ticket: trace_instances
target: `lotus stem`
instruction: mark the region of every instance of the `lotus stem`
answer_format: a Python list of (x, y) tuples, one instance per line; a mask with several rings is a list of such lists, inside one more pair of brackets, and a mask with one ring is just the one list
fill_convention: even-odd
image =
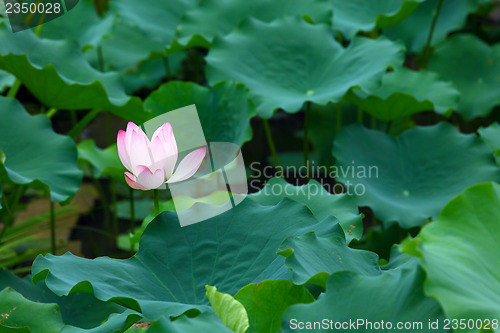
[(154, 208), (154, 216), (156, 217), (158, 216), (160, 212), (159, 207), (159, 190), (155, 189), (153, 190)]
[(272, 155), (274, 164), (275, 164), (275, 168), (279, 169), (280, 170), (282, 169), (280, 164), (276, 150), (272, 136), (269, 124), (268, 119), (262, 119), (264, 129), (269, 148)]
[(437, 7), (435, 16), (434, 16), (429, 33), (427, 40), (427, 42), (424, 48), (422, 59), (422, 66), (420, 67), (426, 68), (427, 66), (430, 55), (431, 47), (432, 40), (435, 28), (444, 2), (444, 0), (440, 0)]
[(55, 216), (55, 206), (54, 202), (50, 201), (50, 220), (51, 240), (51, 253), (54, 255), (56, 255), (56, 235)]
[(306, 174), (308, 179), (310, 179), (309, 164), (309, 129), (308, 131), (309, 123), (311, 104), (311, 102), (307, 100), (306, 105), (305, 111), (304, 128), (304, 138), (303, 148), (304, 160), (304, 164), (306, 168)]

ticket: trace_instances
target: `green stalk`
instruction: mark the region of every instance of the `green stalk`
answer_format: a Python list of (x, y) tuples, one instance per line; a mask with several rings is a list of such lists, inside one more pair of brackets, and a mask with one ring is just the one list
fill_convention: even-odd
[(116, 237), (117, 236), (119, 231), (117, 215), (116, 213), (117, 207), (117, 195), (116, 191), (115, 182), (111, 179), (109, 184), (110, 188), (111, 198), (111, 207), (107, 207), (108, 209), (111, 208), (112, 215), (111, 216), (111, 220), (113, 229), (113, 233)]
[[(134, 191), (131, 187), (129, 190), (130, 196), (129, 195), (130, 211), (130, 235), (133, 235), (135, 228), (135, 214), (134, 195)], [(130, 241), (130, 247), (131, 245), (130, 251), (132, 255), (134, 252), (134, 248), (131, 238)]]
[(342, 125), (342, 109), (341, 104), (339, 101), (337, 104), (336, 114), (337, 113), (336, 126), (336, 130), (337, 134), (341, 129)]
[(54, 255), (56, 255), (56, 236), (55, 217), (55, 206), (54, 202), (50, 201), (50, 219), (51, 239), (51, 253)]
[(46, 113), (45, 112), (46, 116), (50, 119), (51, 118), (57, 113), (58, 109), (54, 108), (49, 109)]
[(9, 89), (8, 94), (7, 92), (7, 97), (14, 98), (16, 97), (17, 93), (20, 88), (22, 84), (20, 80), (16, 78), (16, 79), (14, 83)]
[(70, 137), (74, 138), (79, 135), (79, 134), (101, 111), (100, 108), (96, 108), (87, 113), (68, 133), (67, 135)]
[(386, 123), (385, 133), (388, 134), (389, 134), (389, 133), (392, 123), (391, 121), (390, 121)]
[(427, 40), (427, 42), (424, 49), (422, 59), (422, 68), (426, 68), (427, 66), (431, 51), (431, 45), (434, 32), (436, 24), (440, 14), (444, 1), (445, 0), (440, 0), (437, 7), (435, 16), (434, 16), (429, 33)]
[(159, 205), (159, 190), (155, 189), (156, 190), (153, 190), (154, 208), (154, 216), (156, 217), (158, 216), (160, 212)]
[(272, 136), (268, 120), (263, 118), (262, 120), (265, 133), (269, 148), (271, 152), (276, 169), (277, 168), (281, 169), (281, 167), (276, 150)]
[(307, 178), (310, 179), (309, 162), (309, 129), (308, 131), (309, 123), (311, 104), (311, 102), (309, 101), (307, 102), (306, 103), (305, 113), (304, 126), (304, 141), (303, 145), (304, 163), (306, 170)]
[(358, 106), (357, 113), (357, 122), (359, 123), (363, 123), (363, 111), (360, 106), (359, 108)]

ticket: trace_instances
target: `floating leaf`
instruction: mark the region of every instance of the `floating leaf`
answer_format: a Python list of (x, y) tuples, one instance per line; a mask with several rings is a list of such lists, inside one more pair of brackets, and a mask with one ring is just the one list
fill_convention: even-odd
[(314, 180), (310, 180), (308, 184), (303, 186), (294, 186), (288, 183), (282, 178), (271, 178), (262, 190), (251, 195), (250, 198), (262, 205), (275, 205), (284, 198), (287, 198), (301, 203), (307, 206), (316, 218), (320, 221), (330, 216), (336, 217), (345, 233), (345, 242), (349, 243), (353, 239), (360, 239), (363, 233), (363, 224), (357, 208), (351, 198), (344, 194), (333, 195), (327, 192), (321, 184)]
[(369, 276), (382, 274), (378, 264), (378, 256), (372, 252), (361, 250), (352, 249), (346, 246), (344, 237), (336, 235), (327, 238), (321, 237), (317, 237), (315, 233), (311, 232), (303, 235), (289, 238), (284, 241), (281, 245), (278, 253), (286, 257), (285, 264), (293, 271), (292, 282), (299, 284), (315, 284), (325, 288), (327, 280), (331, 274), (340, 271), (350, 271)]
[(54, 133), (47, 117), (43, 115), (32, 116), (28, 114), (17, 100), (9, 98), (0, 97), (0, 147), (5, 156), (4, 166), (9, 177), (14, 183), (25, 184), (38, 180), (47, 186), (50, 191), (51, 201), (56, 202), (64, 201), (73, 196), (80, 186), (82, 174), (76, 165), (77, 156), (74, 142), (68, 137)]
[[(409, 242), (404, 250), (420, 257), (421, 265), (425, 269), (427, 276), (425, 287), (425, 292), (438, 300), (449, 318), (472, 319), (497, 319), (500, 312), (500, 268), (497, 264), (500, 260), (500, 246), (498, 240), (500, 229), (498, 222), (500, 218), (500, 186), (495, 183), (487, 183), (473, 186), (465, 190), (447, 204), (436, 221), (425, 226), (417, 237)], [(499, 331), (497, 326), (494, 331)]]
[(8, 287), (0, 291), (0, 329), (2, 332), (43, 333), (59, 333), (64, 324), (61, 317), (59, 306), (56, 304), (48, 304), (33, 302), (28, 300), (11, 288)]
[(388, 223), (396, 221), (405, 229), (421, 225), (431, 218), (435, 218), (448, 201), (468, 186), (482, 182), (500, 179), (500, 171), (495, 164), (488, 147), (477, 136), (461, 134), (451, 125), (443, 123), (434, 126), (413, 128), (403, 133), (397, 138), (393, 138), (381, 132), (367, 129), (358, 125), (353, 125), (341, 130), (335, 142), (333, 151), (337, 159), (337, 179), (344, 183), (347, 191), (353, 194), (359, 206), (370, 206), (377, 217)]
[(265, 0), (244, 1), (238, 0), (210, 0), (201, 2), (200, 6), (189, 11), (184, 15), (180, 23), (177, 27), (177, 42), (188, 47), (201, 46), (209, 49), (213, 39), (218, 35), (222, 36), (231, 32), (240, 22), (249, 17), (253, 17), (264, 22), (270, 22), (282, 16), (306, 16), (316, 23), (329, 23), (331, 20), (331, 4), (329, 0), (277, 0), (273, 1)]
[(434, 110), (438, 113), (449, 116), (453, 110), (458, 106), (459, 92), (455, 89), (451, 83), (439, 81), (437, 74), (426, 71), (413, 71), (405, 68), (401, 68), (394, 72), (391, 72), (383, 76), (381, 85), (372, 87), (354, 88), (348, 96), (349, 100), (356, 104), (364, 111), (383, 121), (393, 121), (423, 111), (427, 111)]
[(343, 0), (332, 0), (333, 12), (334, 12), (333, 21), (333, 28), (343, 33), (346, 38), (351, 39), (359, 31), (369, 32), (375, 29), (386, 29), (393, 26), (408, 17), (425, 0), (392, 0), (376, 1), (354, 0), (345, 1)]
[(139, 252), (130, 259), (121, 260), (102, 257), (92, 260), (80, 258), (68, 253), (62, 256), (47, 255), (38, 257), (33, 264), (34, 282), (45, 279), (48, 287), (58, 295), (80, 292), (92, 293), (100, 300), (110, 300), (142, 313), (152, 320), (164, 315), (177, 316), (192, 308), (206, 311), (205, 285), (217, 285), (221, 292), (233, 294), (246, 284), (266, 279), (287, 277), (288, 273), (283, 264), (284, 259), (275, 253), (281, 243), (288, 235), (299, 235), (311, 230), (327, 236), (337, 225), (332, 217), (319, 223), (304, 206), (286, 199), (276, 206), (265, 207), (247, 199), (234, 208), (211, 219), (181, 228), (175, 213), (164, 212), (148, 225), (141, 238)]
[(252, 19), (247, 20), (235, 31), (224, 37), (216, 38), (206, 59), (207, 63), (206, 71), (208, 80), (211, 84), (228, 79), (233, 79), (246, 85), (257, 105), (258, 115), (267, 118), (272, 116), (274, 110), (281, 108), (290, 113), (298, 112), (306, 101), (322, 104), (339, 101), (351, 87), (369, 83), (380, 78), (387, 68), (402, 63), (402, 54), (400, 46), (384, 38), (374, 40), (360, 37), (354, 39), (346, 49), (334, 40), (329, 27), (322, 25), (311, 25), (298, 18), (290, 17), (276, 20), (271, 23), (265, 23)]
[(74, 110), (80, 109), (103, 108), (125, 119), (140, 123), (146, 120), (149, 116), (144, 112), (141, 100), (136, 97), (129, 97), (124, 91), (117, 73), (102, 73), (92, 68), (82, 55), (76, 42), (68, 40), (57, 41), (37, 38), (31, 30), (23, 31), (12, 34), (5, 25), (0, 25), (0, 68), (5, 70), (16, 76), (43, 104), (52, 108)]
[[(384, 34), (394, 40), (402, 40), (410, 52), (421, 52), (424, 48), (427, 42), (433, 19), (437, 12), (438, 5), (441, 0), (426, 0), (416, 9), (412, 15), (397, 25), (389, 29), (384, 30)], [(456, 0), (454, 1), (444, 1), (433, 34), (431, 46), (436, 45), (445, 39), (450, 32), (461, 29), (464, 25), (468, 14), (476, 11), (481, 4), (481, 0)]]
[(218, 292), (216, 287), (206, 286), (206, 295), (210, 302), (214, 313), (219, 317), (226, 327), (230, 328), (233, 331), (239, 333), (245, 333), (249, 325), (247, 313), (243, 305), (238, 301), (234, 299), (231, 295)]
[(244, 305), (250, 321), (250, 326), (246, 333), (259, 332), (278, 332), (281, 327), (281, 318), (288, 307), (294, 304), (303, 303), (310, 303), (315, 300), (309, 291), (303, 286), (298, 286), (287, 280), (265, 280), (259, 283), (247, 285), (238, 291), (234, 298)]
[[(444, 43), (436, 49), (429, 63), (429, 68), (434, 71), (440, 74), (443, 79), (452, 81), (459, 90), (461, 94), (460, 104), (457, 110), (467, 119), (472, 119), (476, 117), (488, 115), (493, 107), (500, 104), (500, 97), (497, 92), (500, 87), (500, 72), (498, 64), (500, 64), (500, 45), (490, 46), (473, 35), (466, 34), (464, 35), (455, 35), (451, 37)], [(469, 66), (472, 62), (475, 66)]]
[(250, 120), (255, 114), (255, 107), (249, 99), (247, 90), (243, 85), (228, 81), (217, 84), (212, 88), (204, 87), (191, 82), (172, 81), (160, 86), (160, 88), (149, 95), (144, 104), (146, 109), (154, 115), (160, 115), (170, 110), (174, 110), (188, 105), (195, 104), (198, 113), (205, 137), (207, 142), (232, 142), (241, 145), (252, 138), (252, 131), (250, 125)]
[[(425, 274), (418, 266), (415, 259), (399, 267), (386, 271), (382, 274), (374, 276), (367, 276), (354, 272), (344, 271), (333, 274), (327, 281), (326, 293), (320, 295), (317, 301), (309, 304), (300, 304), (291, 306), (286, 312), (282, 320), (283, 332), (307, 332), (325, 330), (368, 332), (379, 331), (383, 332), (398, 331), (407, 331), (397, 326), (400, 322), (412, 325), (423, 325), (408, 327), (408, 331), (427, 331), (429, 320), (440, 320), (440, 326), (435, 332), (444, 332), (442, 322), (444, 318), (442, 311), (439, 305), (434, 299), (425, 297), (422, 286)], [(385, 324), (376, 328), (382, 320)]]

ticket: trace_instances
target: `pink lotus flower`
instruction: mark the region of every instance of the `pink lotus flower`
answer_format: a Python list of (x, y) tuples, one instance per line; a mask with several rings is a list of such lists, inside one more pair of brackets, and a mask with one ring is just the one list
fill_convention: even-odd
[(173, 183), (185, 180), (194, 175), (199, 168), (206, 154), (206, 148), (202, 148), (195, 150), (190, 153), (175, 167), (178, 157), (178, 153), (177, 146), (171, 124), (167, 122), (157, 129), (153, 135), (151, 142), (142, 129), (133, 123), (129, 121), (126, 131), (120, 130), (117, 137), (117, 145), (119, 157), (123, 165), (131, 172), (125, 172), (125, 178), (128, 185), (135, 189), (145, 190), (156, 189), (166, 183)]

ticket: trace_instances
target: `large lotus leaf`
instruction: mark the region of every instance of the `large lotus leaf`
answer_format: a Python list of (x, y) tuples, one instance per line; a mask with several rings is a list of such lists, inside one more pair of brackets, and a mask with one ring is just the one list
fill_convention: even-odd
[(213, 38), (219, 35), (223, 36), (231, 32), (240, 22), (249, 17), (253, 17), (264, 22), (270, 22), (280, 17), (285, 16), (306, 15), (316, 23), (329, 23), (331, 20), (331, 10), (332, 6), (330, 0), (256, 0), (252, 1), (236, 0), (210, 0), (201, 2), (200, 6), (187, 12), (183, 17), (177, 29), (177, 41), (182, 45), (186, 45), (190, 47), (198, 46), (210, 48)]
[(421, 265), (425, 269), (427, 276), (425, 287), (426, 294), (436, 298), (442, 305), (445, 312), (449, 318), (471, 319), (498, 319), (500, 312), (500, 245), (499, 239), (500, 231), (500, 186), (495, 183), (485, 183), (468, 188), (447, 204), (436, 221), (425, 226), (417, 237), (409, 242), (405, 250), (421, 257)]
[(61, 297), (56, 295), (47, 288), (43, 282), (40, 283), (35, 286), (32, 282), (30, 276), (22, 279), (18, 277), (6, 270), (0, 270), (0, 290), (9, 287), (15, 290), (31, 301), (41, 303), (57, 303), (60, 307), (63, 320), (65, 324), (89, 329), (100, 325), (110, 314), (123, 312), (124, 308), (112, 302), (103, 302), (96, 299), (93, 295), (85, 294), (73, 294), (66, 297)]
[(62, 321), (60, 310), (58, 304), (49, 304), (39, 303), (28, 300), (11, 288), (8, 287), (0, 291), (0, 331), (27, 333), (59, 333), (64, 324)]
[(159, 87), (160, 88), (149, 95), (144, 104), (146, 109), (154, 115), (160, 115), (169, 110), (174, 110), (188, 105), (195, 104), (203, 130), (207, 142), (232, 142), (241, 145), (252, 138), (252, 131), (250, 125), (250, 120), (255, 114), (255, 107), (248, 97), (248, 91), (243, 85), (228, 81), (217, 84), (212, 88), (204, 87), (191, 82), (171, 81)]
[(329, 28), (323, 24), (312, 25), (296, 17), (287, 17), (267, 24), (251, 18), (246, 21), (236, 30), (224, 37), (216, 38), (206, 59), (207, 63), (206, 71), (209, 82), (213, 84), (226, 79), (233, 79), (247, 85), (257, 105), (258, 114), (266, 118), (271, 117), (274, 110), (281, 108), (290, 113), (298, 112), (306, 101), (322, 104), (339, 101), (351, 87), (378, 80), (388, 67), (402, 63), (402, 54), (400, 46), (384, 38), (374, 40), (360, 37), (354, 39), (345, 50), (334, 38)]
[[(402, 40), (410, 52), (419, 52), (423, 50), (426, 44), (434, 16), (436, 15), (438, 5), (441, 0), (427, 0), (418, 7), (411, 16), (392, 28), (384, 30), (384, 34), (394, 40)], [(435, 27), (431, 44), (433, 46), (443, 41), (450, 32), (460, 29), (465, 23), (467, 16), (478, 9), (478, 7), (485, 1), (477, 0), (457, 0), (453, 1), (444, 1), (442, 7), (440, 14)]]
[(154, 323), (147, 329), (146, 333), (181, 333), (192, 332), (215, 333), (233, 333), (235, 332), (226, 327), (216, 315), (211, 311), (207, 311), (193, 318), (190, 318), (185, 315), (173, 321), (168, 316), (164, 316)]
[(363, 275), (380, 275), (381, 271), (378, 264), (378, 257), (375, 253), (363, 250), (352, 249), (347, 246), (345, 242), (344, 237), (336, 235), (327, 238), (323, 237), (317, 237), (314, 231), (300, 236), (292, 237), (285, 240), (281, 245), (278, 253), (286, 257), (285, 264), (293, 271), (292, 282), (299, 284), (315, 284), (325, 288), (327, 280), (331, 274), (340, 271), (351, 271), (359, 273)]
[(55, 20), (45, 23), (40, 30), (40, 37), (54, 40), (69, 39), (76, 39), (81, 48), (94, 47), (98, 45), (110, 32), (113, 22), (114, 16), (108, 14), (101, 18), (99, 17), (94, 4), (93, 0), (79, 0), (77, 5), (70, 11)]
[(286, 199), (275, 206), (262, 206), (250, 200), (246, 200), (223, 214), (193, 225), (181, 227), (174, 212), (164, 212), (148, 225), (141, 238), (138, 253), (129, 259), (123, 260), (102, 257), (92, 260), (80, 258), (68, 253), (61, 256), (46, 255), (38, 257), (33, 264), (34, 282), (45, 279), (48, 287), (57, 294), (61, 295), (79, 291), (93, 293), (100, 300), (111, 300), (143, 313), (147, 318), (156, 319), (163, 315), (177, 316), (194, 307), (202, 310), (206, 309), (205, 285), (216, 285), (221, 292), (232, 294), (248, 283), (258, 282), (264, 279), (289, 277), (289, 273), (283, 264), (284, 258), (276, 254), (279, 245), (287, 236), (299, 235), (312, 230), (322, 235), (331, 234), (337, 225), (332, 217), (319, 223), (303, 205)]
[(500, 165), (500, 125), (496, 122), (485, 128), (481, 128), (477, 130), (480, 136), (493, 152), (496, 160), (497, 164)]
[(4, 71), (0, 70), (0, 93), (2, 93), (6, 88), (10, 87), (14, 84), (15, 80), (15, 77), (8, 73)]
[(95, 333), (110, 332), (117, 333), (128, 332), (128, 330), (131, 326), (142, 318), (140, 314), (132, 310), (127, 309), (121, 313), (113, 313), (104, 321), (98, 326), (91, 328), (86, 329), (74, 326), (66, 325), (61, 331), (61, 333)]
[(434, 126), (412, 128), (395, 139), (379, 131), (367, 129), (357, 124), (342, 129), (335, 142), (333, 151), (337, 159), (337, 179), (344, 183), (348, 192), (353, 194), (359, 206), (370, 206), (377, 216), (386, 223), (397, 221), (404, 229), (421, 225), (431, 218), (435, 218), (448, 201), (468, 186), (482, 182), (500, 179), (500, 172), (493, 159), (490, 149), (474, 134), (465, 135), (460, 133), (452, 126), (445, 122)]
[(162, 53), (164, 46), (159, 42), (151, 37), (146, 33), (136, 27), (125, 23), (122, 17), (115, 18), (115, 24), (111, 29), (109, 33), (109, 37), (101, 41), (98, 49), (90, 49), (84, 54), (90, 63), (104, 71), (118, 71), (122, 72), (136, 67), (140, 62), (149, 58), (152, 52)]
[(45, 105), (53, 108), (74, 110), (78, 109), (101, 108), (108, 110), (125, 119), (140, 123), (148, 118), (143, 108), (140, 98), (126, 96), (118, 75), (114, 73), (102, 73), (92, 68), (82, 55), (76, 41), (39, 39), (31, 30), (21, 31), (13, 35), (5, 25), (0, 25), (0, 67), (14, 75)]
[(393, 121), (423, 111), (434, 110), (438, 113), (443, 114), (448, 116), (458, 105), (459, 93), (450, 82), (439, 81), (436, 73), (425, 71), (413, 71), (405, 68), (401, 68), (394, 72), (391, 72), (383, 76), (381, 84), (374, 87), (354, 88), (349, 95), (349, 100), (356, 104), (364, 111), (383, 121)]
[(359, 31), (369, 32), (375, 29), (386, 29), (393, 26), (408, 17), (424, 0), (388, 0), (376, 1), (354, 0), (345, 1), (343, 0), (332, 0), (333, 12), (333, 28), (343, 33), (349, 40)]
[[(363, 226), (361, 217), (355, 204), (351, 198), (344, 194), (333, 195), (327, 192), (320, 183), (314, 180), (310, 180), (308, 184), (303, 186), (294, 186), (290, 184), (282, 178), (272, 178), (267, 182), (265, 187), (260, 191), (248, 196), (253, 200), (263, 205), (275, 205), (284, 198), (287, 198), (301, 203), (307, 206), (319, 222), (329, 216), (333, 216), (337, 218), (345, 234), (346, 242), (349, 243), (353, 239), (360, 239), (363, 233)], [(249, 185), (252, 186), (252, 181)]]
[(198, 0), (172, 0), (168, 1), (158, 0), (153, 0), (149, 1), (147, 6), (140, 2), (133, 0), (123, 0), (119, 1), (110, 1), (110, 11), (115, 12), (125, 20), (126, 24), (132, 26), (141, 31), (150, 39), (154, 40), (165, 46), (169, 46), (175, 37), (175, 32), (183, 14), (190, 9), (194, 7), (198, 4)]
[(281, 327), (281, 318), (288, 307), (294, 304), (301, 303), (310, 303), (315, 300), (309, 291), (303, 286), (298, 286), (287, 280), (265, 280), (256, 284), (249, 284), (238, 291), (234, 298), (244, 305), (250, 321), (250, 326), (246, 333), (259, 332), (278, 332)]
[(490, 46), (473, 35), (466, 34), (464, 35), (454, 35), (436, 49), (429, 63), (429, 68), (438, 73), (445, 80), (451, 80), (460, 91), (461, 95), (460, 104), (457, 110), (467, 119), (472, 119), (476, 117), (488, 115), (493, 107), (500, 104), (500, 97), (497, 92), (500, 87), (500, 70), (498, 65), (500, 62), (500, 45)]
[(75, 144), (70, 138), (54, 133), (47, 117), (43, 115), (32, 116), (28, 114), (17, 100), (9, 98), (0, 97), (0, 146), (0, 150), (5, 156), (4, 166), (9, 177), (14, 183), (25, 184), (38, 180), (47, 186), (50, 190), (50, 194), (52, 202), (59, 202), (64, 201), (75, 194), (81, 183), (82, 173), (77, 167), (77, 157)]
[(125, 169), (119, 158), (116, 144), (111, 145), (105, 149), (101, 149), (96, 146), (94, 140), (89, 139), (81, 142), (77, 145), (78, 154), (78, 158), (86, 161), (91, 164), (93, 176), (97, 178), (104, 176), (108, 176), (116, 181), (123, 182), (125, 181), (124, 175)]
[[(428, 326), (429, 320), (440, 320), (440, 328), (431, 332), (444, 332), (442, 325), (444, 317), (440, 306), (434, 299), (426, 297), (422, 289), (425, 275), (416, 262), (412, 260), (397, 268), (386, 271), (382, 274), (375, 276), (366, 276), (354, 272), (344, 271), (335, 273), (328, 279), (326, 293), (320, 295), (317, 301), (312, 303), (293, 305), (287, 310), (282, 319), (283, 332), (339, 331), (352, 332), (415, 332), (420, 331), (429, 332)], [(413, 326), (408, 329), (396, 329), (399, 322), (423, 326)], [(307, 326), (317, 322), (322, 323), (326, 317), (326, 326)], [(383, 320), (385, 325), (375, 329), (373, 325)], [(339, 326), (335, 327), (336, 323), (340, 324), (345, 323), (343, 327)]]

